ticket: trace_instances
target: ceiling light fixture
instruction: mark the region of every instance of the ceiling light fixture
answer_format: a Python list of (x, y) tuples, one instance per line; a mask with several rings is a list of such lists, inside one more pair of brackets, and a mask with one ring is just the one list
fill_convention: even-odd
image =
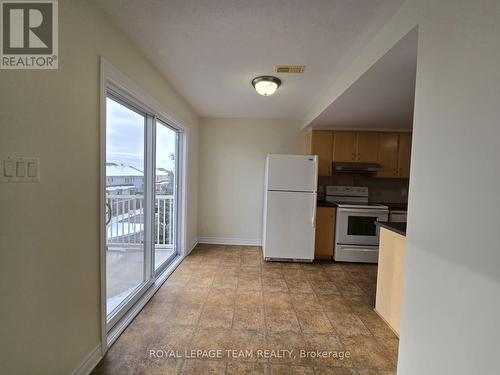
[(277, 89), (281, 85), (281, 81), (279, 78), (272, 76), (260, 76), (252, 79), (252, 84), (257, 92), (261, 95), (266, 96), (272, 95)]

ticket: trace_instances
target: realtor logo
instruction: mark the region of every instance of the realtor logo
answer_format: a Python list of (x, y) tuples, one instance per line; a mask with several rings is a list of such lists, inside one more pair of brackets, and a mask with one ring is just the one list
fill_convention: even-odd
[(58, 69), (58, 5), (57, 0), (38, 1), (34, 0), (0, 0), (0, 19), (1, 25), (0, 30), (1, 34), (0, 41), (0, 69)]

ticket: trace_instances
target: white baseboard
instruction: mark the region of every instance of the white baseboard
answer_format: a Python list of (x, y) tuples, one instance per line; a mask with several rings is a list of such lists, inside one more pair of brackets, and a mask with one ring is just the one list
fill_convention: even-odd
[(199, 241), (199, 240), (200, 239), (196, 238), (192, 241), (191, 245), (188, 250), (186, 254), (187, 255), (189, 255), (194, 248), (198, 245)]
[(79, 366), (79, 367), (72, 372), (72, 375), (88, 375), (98, 364), (102, 357), (102, 349), (100, 344), (90, 353), (89, 353), (82, 363)]
[(199, 243), (208, 244), (230, 245), (245, 246), (262, 246), (262, 239), (252, 239), (238, 238), (216, 237), (205, 237), (203, 236), (199, 238)]

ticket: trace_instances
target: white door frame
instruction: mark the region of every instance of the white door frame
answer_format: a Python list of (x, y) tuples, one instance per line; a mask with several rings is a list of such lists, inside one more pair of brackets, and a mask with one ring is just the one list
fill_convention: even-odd
[[(178, 119), (153, 97), (101, 57), (100, 62), (100, 182), (99, 186), (100, 204), (99, 216), (100, 248), (100, 309), (101, 331), (101, 350), (103, 356), (111, 344), (126, 327), (149, 299), (186, 255), (188, 251), (186, 211), (187, 207), (187, 187), (186, 183), (188, 159), (188, 129), (182, 121)], [(178, 247), (179, 257), (159, 275), (151, 287), (123, 319), (122, 324), (117, 324), (113, 331), (108, 333), (107, 328), (106, 301), (106, 241), (105, 218), (106, 205), (105, 192), (106, 170), (106, 100), (108, 88), (118, 92), (122, 97), (138, 104), (150, 114), (179, 131), (179, 139), (178, 204)]]

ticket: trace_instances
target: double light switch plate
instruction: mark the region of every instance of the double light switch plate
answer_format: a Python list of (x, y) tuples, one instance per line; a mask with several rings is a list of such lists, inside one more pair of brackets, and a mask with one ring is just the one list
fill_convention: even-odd
[(40, 182), (39, 160), (38, 158), (26, 157), (12, 157), (8, 156), (6, 157), (0, 157), (0, 182), (8, 183), (10, 182), (14, 183), (19, 182)]

